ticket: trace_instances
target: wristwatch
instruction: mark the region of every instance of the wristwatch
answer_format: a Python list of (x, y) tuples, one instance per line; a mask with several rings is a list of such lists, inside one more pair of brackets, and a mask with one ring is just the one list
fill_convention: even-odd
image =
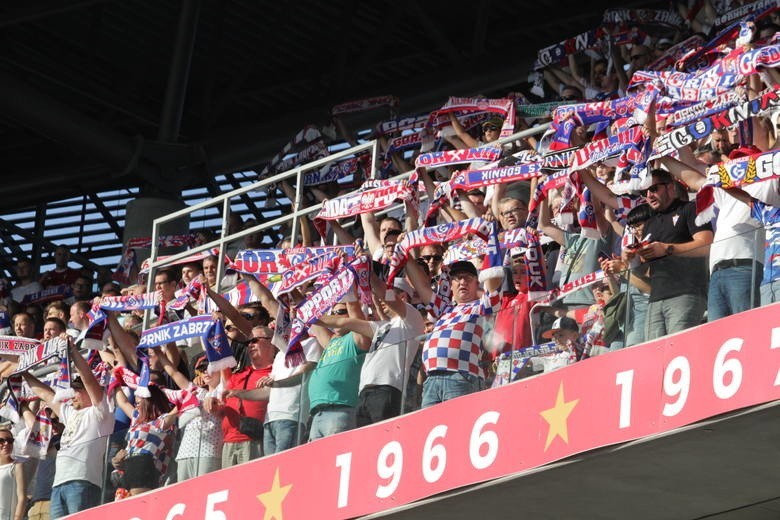
[(666, 254), (667, 256), (671, 256), (673, 254), (674, 250), (674, 245), (672, 244), (668, 244), (666, 248)]

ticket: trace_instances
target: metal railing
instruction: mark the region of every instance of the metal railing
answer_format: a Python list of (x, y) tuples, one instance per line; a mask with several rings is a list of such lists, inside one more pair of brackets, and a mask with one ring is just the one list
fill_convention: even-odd
[[(224, 267), (223, 263), (225, 244), (252, 234), (292, 222), (291, 242), (295, 243), (299, 218), (319, 211), (321, 204), (315, 204), (306, 208), (300, 209), (303, 192), (303, 172), (324, 166), (339, 159), (349, 157), (370, 150), (372, 155), (372, 170), (369, 177), (375, 177), (376, 167), (378, 160), (378, 142), (374, 140), (349, 148), (328, 156), (296, 167), (287, 171), (226, 193), (214, 198), (155, 219), (153, 225), (147, 291), (152, 291), (155, 270), (175, 262), (193, 254), (219, 247), (220, 262), (218, 262), (217, 279), (218, 283), (222, 278)], [(230, 200), (250, 192), (257, 191), (293, 177), (296, 179), (295, 194), (291, 213), (228, 235), (228, 223), (230, 215)], [(222, 222), (220, 236), (216, 239), (162, 259), (157, 259), (159, 231), (161, 225), (213, 206), (222, 204)], [(547, 123), (515, 133), (483, 146), (495, 146), (542, 133), (548, 129), (551, 124)], [(395, 176), (396, 180), (408, 177), (412, 171)]]

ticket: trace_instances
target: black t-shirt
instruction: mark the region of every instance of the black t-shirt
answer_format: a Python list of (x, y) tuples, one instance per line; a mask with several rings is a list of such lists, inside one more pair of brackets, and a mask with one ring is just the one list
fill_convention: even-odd
[[(649, 301), (654, 302), (685, 294), (706, 294), (708, 279), (706, 256), (693, 258), (681, 257), (674, 254), (649, 262), (651, 292)], [(659, 212), (646, 221), (644, 228), (644, 235), (650, 234), (650, 241), (656, 241), (672, 244), (690, 242), (694, 234), (701, 231), (712, 231), (711, 225), (696, 226), (696, 209), (694, 201), (685, 202), (677, 200), (663, 212)]]

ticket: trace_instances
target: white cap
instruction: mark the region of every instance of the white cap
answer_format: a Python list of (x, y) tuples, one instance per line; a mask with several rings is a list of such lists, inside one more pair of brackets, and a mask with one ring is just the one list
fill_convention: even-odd
[(414, 295), (414, 290), (410, 284), (403, 278), (398, 277), (393, 280), (393, 288), (401, 290), (407, 293), (410, 297)]

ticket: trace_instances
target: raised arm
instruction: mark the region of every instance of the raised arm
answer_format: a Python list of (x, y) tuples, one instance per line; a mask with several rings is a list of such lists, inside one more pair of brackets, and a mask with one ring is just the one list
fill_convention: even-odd
[(583, 169), (578, 172), (583, 182), (588, 188), (595, 198), (599, 200), (602, 204), (616, 211), (619, 207), (616, 195), (605, 185), (598, 181), (593, 175), (590, 169)]
[(565, 245), (565, 235), (563, 231), (552, 223), (551, 214), (551, 210), (549, 206), (549, 201), (545, 199), (540, 202), (539, 209), (539, 229), (546, 235), (561, 245)]
[(125, 360), (131, 368), (135, 369), (138, 365), (138, 357), (136, 352), (137, 344), (136, 338), (121, 326), (118, 321), (115, 312), (108, 312), (108, 324), (112, 340)]
[(412, 286), (416, 289), (422, 301), (427, 304), (431, 301), (433, 294), (429, 281), (423, 270), (412, 257), (406, 264), (405, 269)]
[(218, 308), (223, 314), (229, 320), (244, 334), (248, 337), (251, 337), (252, 323), (241, 315), (241, 313), (226, 299), (220, 294), (214, 291), (207, 285), (207, 284), (203, 284), (206, 288), (208, 296), (214, 301)]
[(331, 228), (335, 235), (338, 243), (343, 244), (348, 244), (353, 243), (355, 239), (353, 235), (348, 231), (336, 220), (332, 220), (330, 223)]
[(673, 177), (683, 182), (692, 189), (700, 190), (707, 180), (705, 175), (706, 169), (706, 165), (702, 163), (694, 165), (683, 162), (675, 158), (669, 156), (665, 156), (660, 158), (661, 163), (669, 170)]
[(36, 396), (43, 401), (54, 410), (55, 413), (59, 416), (61, 412), (61, 404), (58, 402), (54, 402), (55, 393), (49, 386), (43, 383), (28, 371), (22, 373), (23, 378)]
[(74, 365), (88, 394), (93, 405), (96, 406), (104, 399), (105, 395), (104, 389), (97, 380), (89, 366), (76, 347), (71, 337), (64, 333), (59, 337), (68, 339), (68, 347), (71, 361)]
[(372, 253), (382, 247), (379, 234), (379, 226), (373, 213), (361, 213), (360, 216), (362, 227), (363, 225), (364, 237), (368, 250)]
[(473, 138), (465, 129), (457, 118), (454, 112), (450, 112), (450, 120), (454, 131), (458, 138), (469, 148), (473, 148), (479, 145), (478, 141)]
[(134, 408), (133, 404), (131, 404), (127, 397), (124, 393), (121, 388), (116, 388), (114, 396), (117, 407), (121, 409), (128, 417), (133, 417)]
[(275, 318), (278, 313), (279, 307), (279, 303), (268, 288), (262, 284), (251, 274), (242, 274), (242, 279), (247, 282), (253, 295), (257, 297), (261, 304), (269, 313), (271, 317)]
[(327, 314), (321, 317), (318, 321), (324, 326), (331, 328), (343, 328), (367, 338), (370, 340), (373, 336), (373, 330), (367, 320), (349, 317), (345, 317)]
[(158, 358), (164, 370), (172, 379), (180, 389), (184, 389), (190, 386), (191, 383), (189, 379), (176, 369), (175, 365), (173, 365), (166, 355), (159, 351), (160, 347), (155, 347)]

